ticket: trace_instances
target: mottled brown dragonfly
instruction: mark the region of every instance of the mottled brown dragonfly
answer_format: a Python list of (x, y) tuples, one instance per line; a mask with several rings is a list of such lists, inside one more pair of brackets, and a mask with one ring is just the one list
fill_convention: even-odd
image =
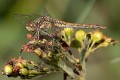
[[(106, 26), (95, 25), (91, 24), (84, 24), (72, 23), (63, 21), (56, 19), (51, 18), (53, 17), (47, 16), (42, 16), (34, 20), (32, 20), (29, 22), (28, 23), (26, 26), (26, 27), (28, 31), (32, 31), (37, 32), (38, 35), (41, 31), (42, 32), (51, 36), (60, 32), (62, 30), (60, 29), (67, 28), (72, 28), (87, 29), (106, 29)], [(49, 31), (46, 30), (51, 29), (52, 30), (51, 34), (48, 34)]]
[[(103, 26), (91, 24), (83, 24), (73, 23), (67, 22), (52, 18), (49, 14), (47, 10), (44, 8), (42, 11), (45, 13), (42, 15), (46, 14), (48, 15), (42, 16), (41, 16), (33, 20), (29, 20), (29, 21), (26, 26), (27, 30), (33, 32), (35, 32), (39, 35), (41, 32), (46, 34), (50, 36), (52, 36), (58, 34), (62, 29), (67, 28), (71, 28), (86, 29), (106, 29), (106, 26)], [(26, 15), (29, 17), (31, 16)]]

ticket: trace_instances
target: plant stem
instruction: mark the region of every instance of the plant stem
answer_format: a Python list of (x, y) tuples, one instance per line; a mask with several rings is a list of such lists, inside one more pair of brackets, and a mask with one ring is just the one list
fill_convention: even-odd
[(80, 78), (76, 80), (85, 80), (86, 71), (85, 62), (85, 60), (82, 64), (82, 68), (81, 73), (79, 77)]
[[(90, 12), (94, 5), (96, 0), (89, 0), (84, 9), (84, 10), (79, 17), (76, 22), (78, 22), (83, 23)], [(82, 68), (81, 72), (79, 73), (81, 73), (78, 79), (76, 80), (85, 80), (86, 71), (85, 62), (85, 58), (87, 57), (85, 57), (88, 52), (83, 53), (86, 55), (82, 56), (84, 59), (81, 60), (83, 60), (81, 64)], [(87, 49), (86, 48), (86, 50), (87, 50)]]
[(69, 75), (73, 78), (76, 79), (77, 78), (77, 74), (76, 76), (75, 74), (71, 68), (67, 66), (65, 62), (61, 59), (58, 61), (58, 66), (61, 68)]

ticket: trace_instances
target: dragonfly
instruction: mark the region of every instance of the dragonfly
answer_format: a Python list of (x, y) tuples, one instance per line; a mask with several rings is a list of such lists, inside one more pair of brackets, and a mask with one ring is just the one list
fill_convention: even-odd
[(91, 24), (82, 24), (74, 23), (66, 22), (61, 20), (55, 19), (50, 16), (40, 16), (40, 17), (34, 20), (29, 21), (26, 26), (26, 29), (29, 31), (33, 32), (37, 32), (38, 36), (40, 32), (42, 32), (48, 35), (52, 36), (53, 35), (47, 33), (49, 32), (45, 31), (48, 29), (52, 29), (53, 32), (51, 33), (55, 34), (59, 33), (63, 28), (72, 28), (87, 29), (106, 29), (106, 26), (103, 26)]
[[(56, 34), (60, 33), (61, 30), (65, 28), (72, 28), (87, 29), (106, 29), (106, 26), (97, 25), (93, 24), (82, 24), (76, 23), (66, 22), (61, 20), (55, 19), (52, 17), (51, 17), (49, 13), (46, 9), (47, 8), (43, 8), (42, 11), (44, 12), (42, 16), (41, 14), (39, 18), (37, 15), (37, 18), (33, 20), (31, 18), (26, 25), (26, 29), (31, 32), (36, 32), (34, 33), (38, 35), (38, 40), (39, 38), (40, 33), (46, 34), (52, 37), (54, 35), (58, 35)], [(26, 16), (30, 18), (30, 16), (28, 15)]]

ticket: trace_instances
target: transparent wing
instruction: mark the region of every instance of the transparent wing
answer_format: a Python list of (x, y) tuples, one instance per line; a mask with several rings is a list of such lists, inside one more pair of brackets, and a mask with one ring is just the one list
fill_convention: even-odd
[[(51, 22), (48, 22), (49, 25), (47, 25), (45, 24), (45, 26), (47, 26), (41, 30), (43, 30), (43, 34), (46, 33), (47, 35), (50, 35), (53, 36), (59, 33), (60, 32), (62, 28), (57, 27), (54, 25), (54, 21)], [(46, 8), (43, 8), (41, 9), (41, 12), (40, 12), (42, 16), (49, 16), (51, 19), (53, 19)], [(46, 28), (46, 27), (48, 27)]]
[(14, 16), (13, 17), (16, 22), (22, 24), (26, 25), (29, 21), (34, 20), (40, 17), (42, 15), (33, 14), (29, 15), (23, 14), (14, 14)]
[(14, 14), (13, 18), (17, 23), (24, 24), (28, 23), (28, 21), (30, 21), (32, 19), (30, 15), (22, 14)]
[(40, 14), (43, 16), (47, 16), (51, 17), (51, 16), (46, 8), (42, 8)]

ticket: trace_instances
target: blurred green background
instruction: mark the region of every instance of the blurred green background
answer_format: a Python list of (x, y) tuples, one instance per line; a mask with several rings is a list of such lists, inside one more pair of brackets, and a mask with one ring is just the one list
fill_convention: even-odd
[[(20, 54), (19, 50), (20, 51), (22, 44), (24, 44), (27, 40), (26, 36), (27, 30), (25, 29), (25, 25), (20, 24), (25, 21), (24, 20), (19, 23), (19, 21), (17, 21), (13, 18), (14, 14), (25, 14), (29, 15), (33, 14), (40, 15), (40, 12), (43, 7), (45, 7), (53, 18), (55, 18), (69, 22), (74, 22), (83, 23), (94, 24), (105, 25), (107, 26), (107, 30), (103, 30), (104, 34), (117, 40), (120, 40), (119, 33), (120, 35), (120, 0), (0, 0), (0, 66), (0, 72), (2, 72), (2, 69), (6, 61), (7, 61), (12, 57), (18, 57)], [(98, 49), (100, 50), (95, 51), (95, 54), (91, 55), (88, 59), (87, 65), (87, 69), (86, 80), (120, 80), (120, 45), (118, 44), (115, 46), (111, 46), (104, 48)], [(63, 80), (62, 78), (62, 74), (60, 73), (52, 73), (54, 74), (45, 75), (41, 77), (40, 76), (32, 79), (33, 80)], [(20, 80), (20, 78), (9, 78), (5, 76), (0, 75), (0, 80)], [(32, 54), (23, 54), (24, 57), (28, 59), (30, 58), (31, 59), (36, 60), (38, 59), (34, 59)]]

